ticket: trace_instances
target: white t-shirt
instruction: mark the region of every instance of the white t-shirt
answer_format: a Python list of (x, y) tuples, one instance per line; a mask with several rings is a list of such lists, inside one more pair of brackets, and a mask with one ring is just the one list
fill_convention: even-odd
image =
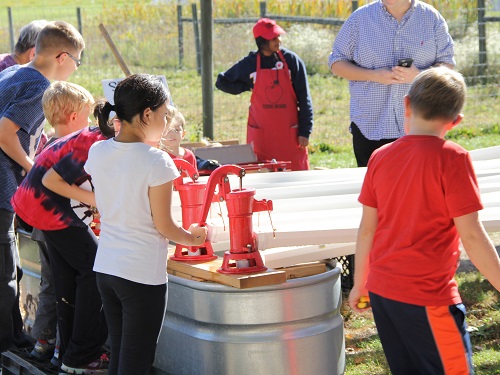
[(149, 187), (163, 185), (179, 176), (178, 171), (169, 155), (165, 152), (142, 143), (121, 143), (110, 139), (95, 143), (90, 149), (87, 161), (84, 168), (91, 176), (95, 191), (97, 207), (101, 216), (101, 230), (96, 258), (94, 265), (94, 271), (116, 276), (139, 283), (151, 285), (159, 285), (167, 282), (166, 268), (168, 245), (168, 240), (158, 232), (153, 223), (148, 193)]

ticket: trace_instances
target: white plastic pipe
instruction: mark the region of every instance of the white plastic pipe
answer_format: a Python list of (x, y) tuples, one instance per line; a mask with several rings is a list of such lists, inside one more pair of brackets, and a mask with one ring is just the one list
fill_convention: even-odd
[(500, 158), (500, 146), (494, 146), (492, 147), (484, 148), (470, 151), (471, 156), (473, 161), (484, 160), (491, 159)]
[(272, 268), (286, 267), (302, 263), (311, 262), (320, 260), (334, 258), (354, 254), (355, 250), (355, 243), (342, 243), (336, 244), (319, 245), (299, 247), (288, 247), (276, 248), (260, 252), (265, 266)]
[[(271, 213), (272, 226), (267, 212), (260, 212), (253, 215), (254, 230), (257, 234), (257, 243), (260, 250), (285, 247), (284, 252), (304, 246), (322, 247), (354, 242), (361, 217), (361, 206), (357, 201), (366, 168), (341, 169), (257, 174), (247, 174), (243, 180), (243, 188), (256, 188), (256, 199), (265, 199), (272, 200), (274, 209)], [(500, 146), (471, 152), (485, 209), (480, 212), (480, 218), (487, 231), (492, 232), (500, 231)], [(224, 202), (220, 205), (213, 204), (207, 221), (210, 225), (210, 239), (218, 249), (229, 249), (229, 222)], [(172, 212), (177, 219), (181, 220), (180, 200), (174, 195)], [(232, 188), (239, 188), (239, 178), (229, 174)]]

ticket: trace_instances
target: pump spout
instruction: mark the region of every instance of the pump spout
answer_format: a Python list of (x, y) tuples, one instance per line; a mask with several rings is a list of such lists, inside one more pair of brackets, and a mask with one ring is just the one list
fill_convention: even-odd
[[(173, 159), (174, 162), (182, 175), (174, 180), (174, 188), (178, 191), (181, 202), (182, 214), (182, 225), (184, 229), (188, 229), (191, 224), (197, 222), (201, 212), (206, 185), (205, 183), (198, 182), (198, 174), (196, 168), (185, 160), (181, 159)], [(212, 245), (208, 240), (200, 246), (186, 246), (179, 244), (176, 245), (175, 253), (170, 259), (181, 261), (208, 261), (218, 258), (214, 255)], [(192, 181), (184, 182), (183, 174), (188, 174)]]
[(256, 200), (254, 199), (253, 201), (252, 212), (272, 211), (273, 211), (273, 204), (271, 200), (261, 199), (263, 200)]

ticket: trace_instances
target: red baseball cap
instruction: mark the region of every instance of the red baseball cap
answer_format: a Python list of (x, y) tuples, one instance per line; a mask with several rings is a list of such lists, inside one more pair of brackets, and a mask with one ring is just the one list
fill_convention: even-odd
[(267, 40), (271, 40), (280, 35), (286, 33), (281, 27), (276, 24), (276, 21), (266, 18), (262, 18), (254, 25), (253, 30), (254, 38), (261, 37)]

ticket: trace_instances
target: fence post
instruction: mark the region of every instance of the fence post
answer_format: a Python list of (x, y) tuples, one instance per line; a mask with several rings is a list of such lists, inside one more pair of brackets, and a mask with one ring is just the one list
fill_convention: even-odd
[(82, 8), (78, 7), (76, 9), (77, 14), (77, 18), (78, 30), (79, 31), (81, 35), (83, 35), (82, 20), (81, 13), (81, 9)]
[(353, 0), (352, 3), (352, 12), (354, 12), (358, 7), (358, 2), (357, 0)]
[(183, 31), (182, 10), (182, 5), (178, 5), (177, 8), (177, 14), (178, 34), (178, 44), (179, 64), (179, 68), (182, 68), (183, 66), (184, 49), (183, 44)]
[[(78, 7), (76, 9), (77, 22), (78, 26), (78, 30), (83, 37), (82, 17), (81, 16), (81, 9), (82, 8)], [(82, 51), (81, 54), (81, 59), (84, 55), (84, 51)]]
[(192, 16), (195, 41), (196, 55), (197, 67), (197, 71), (198, 75), (201, 75), (201, 49), (200, 44), (199, 27), (197, 15), (197, 8), (196, 3), (192, 3)]
[(260, 7), (260, 16), (261, 18), (265, 18), (267, 13), (267, 5), (266, 1), (262, 1), (259, 3)]
[(11, 7), (7, 7), (8, 16), (9, 28), (10, 43), (11, 51), (12, 52), (14, 51), (15, 43), (14, 36), (13, 23), (12, 16), (12, 12)]
[(486, 36), (485, 6), (485, 0), (477, 0), (478, 14), (478, 33), (479, 51), (479, 55), (478, 74), (480, 78), (483, 85), (487, 83), (486, 80), (485, 74), (487, 66)]
[(200, 4), (201, 16), (202, 38), (203, 38), (202, 49), (202, 91), (203, 113), (203, 135), (208, 138), (214, 141), (214, 136), (213, 121), (214, 117), (213, 106), (213, 50), (213, 21), (212, 0), (201, 0)]

